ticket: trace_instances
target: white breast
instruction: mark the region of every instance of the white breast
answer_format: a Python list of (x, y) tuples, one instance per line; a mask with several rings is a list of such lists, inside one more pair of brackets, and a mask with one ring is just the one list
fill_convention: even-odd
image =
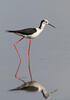
[(42, 31), (42, 29), (36, 28), (37, 32), (34, 33), (34, 34), (27, 36), (33, 39), (34, 38), (38, 36)]

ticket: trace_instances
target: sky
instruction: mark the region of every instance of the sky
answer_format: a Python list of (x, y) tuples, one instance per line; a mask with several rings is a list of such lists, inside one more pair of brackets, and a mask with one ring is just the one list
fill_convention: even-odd
[[(7, 33), (6, 30), (11, 29), (22, 29), (32, 27), (39, 27), (40, 23), (41, 20), (45, 18), (49, 20), (50, 23), (56, 26), (56, 29), (53, 28), (47, 25), (46, 26), (42, 33), (37, 38), (32, 40), (31, 47), (31, 53), (30, 51), (31, 57), (31, 71), (33, 76), (33, 80), (35, 80), (41, 83), (49, 92), (55, 89), (58, 89), (57, 93), (52, 94), (50, 100), (70, 100), (70, 91), (69, 87), (70, 83), (70, 77), (69, 79), (70, 73), (70, 21), (69, 23), (70, 15), (69, 11), (70, 7), (70, 1), (68, 0), (57, 0), (59, 1), (53, 0), (0, 0), (0, 99), (3, 100), (12, 100), (12, 99), (16, 100), (23, 99), (28, 100), (26, 99), (33, 100), (44, 100), (44, 99), (41, 93), (35, 92), (37, 93), (28, 93), (23, 91), (19, 92), (14, 92), (10, 93), (8, 90), (22, 84), (23, 83), (19, 81), (14, 78), (14, 75), (18, 66), (19, 60), (19, 59), (15, 50), (13, 46), (14, 43), (22, 37), (17, 36), (13, 34)], [(28, 81), (30, 80), (29, 74), (28, 72), (27, 53), (29, 41), (28, 39), (24, 39), (22, 42), (17, 45), (17, 49), (18, 48), (22, 58), (22, 63), (21, 68), (19, 72), (19, 76), (25, 80)]]

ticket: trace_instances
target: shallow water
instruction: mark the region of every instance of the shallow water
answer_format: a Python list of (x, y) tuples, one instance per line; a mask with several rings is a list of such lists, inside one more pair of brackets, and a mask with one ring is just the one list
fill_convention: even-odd
[[(23, 82), (17, 81), (14, 77), (14, 75), (16, 71), (18, 64), (19, 59), (18, 58), (17, 54), (13, 46), (13, 43), (19, 39), (21, 38), (13, 34), (7, 33), (6, 34), (5, 30), (10, 29), (21, 29), (21, 28), (38, 26), (40, 22), (44, 17), (48, 19), (52, 24), (56, 26), (56, 29), (54, 29), (48, 26), (46, 26), (44, 30), (40, 36), (32, 41), (31, 48), (31, 69), (33, 76), (33, 80), (39, 81), (40, 83), (44, 85), (47, 90), (50, 91), (56, 89), (58, 89), (58, 92), (52, 95), (50, 99), (51, 100), (70, 100), (70, 88), (69, 90), (70, 80), (69, 78), (70, 74), (70, 25), (69, 21), (70, 17), (70, 13), (68, 12), (70, 7), (69, 5), (70, 3), (69, 1), (60, 0), (56, 2), (56, 0), (51, 1), (35, 0), (36, 1), (30, 0), (31, 1), (25, 0), (19, 0), (21, 1), (13, 0), (11, 1), (7, 0), (5, 0), (0, 1), (0, 99), (3, 100), (13, 100), (11, 99), (18, 100), (21, 98), (21, 99), (38, 100), (44, 100), (43, 96), (38, 92), (33, 93), (21, 92), (14, 92), (10, 93), (8, 90), (12, 88), (14, 88), (22, 83)], [(27, 62), (27, 56), (28, 42), (30, 42), (26, 39), (25, 38), (22, 42), (17, 45), (18, 48), (22, 57), (22, 63), (21, 68), (19, 74), (19, 76), (23, 79), (27, 81), (29, 81), (29, 76)]]

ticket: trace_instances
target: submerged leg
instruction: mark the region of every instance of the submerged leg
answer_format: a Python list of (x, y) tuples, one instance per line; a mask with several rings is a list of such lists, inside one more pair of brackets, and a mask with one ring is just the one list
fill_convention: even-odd
[(28, 62), (29, 72), (31, 80), (32, 82), (32, 76), (30, 66), (30, 52), (31, 40), (29, 42), (28, 54)]
[(14, 43), (14, 46), (19, 57), (19, 63), (18, 68), (15, 74), (15, 78), (18, 80), (23, 81), (21, 82), (26, 82), (18, 77), (18, 73), (20, 68), (21, 62), (21, 57), (16, 46), (22, 39), (23, 41), (23, 38), (21, 38), (21, 39)]

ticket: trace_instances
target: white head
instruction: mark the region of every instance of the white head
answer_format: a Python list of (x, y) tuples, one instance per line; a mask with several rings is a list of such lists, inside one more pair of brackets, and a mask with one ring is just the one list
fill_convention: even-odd
[(50, 22), (46, 19), (43, 19), (40, 24), (39, 28), (42, 29), (44, 28), (46, 24), (52, 26), (54, 28), (56, 27), (49, 23)]
[(44, 19), (40, 22), (43, 24), (48, 24), (48, 20), (46, 19)]

